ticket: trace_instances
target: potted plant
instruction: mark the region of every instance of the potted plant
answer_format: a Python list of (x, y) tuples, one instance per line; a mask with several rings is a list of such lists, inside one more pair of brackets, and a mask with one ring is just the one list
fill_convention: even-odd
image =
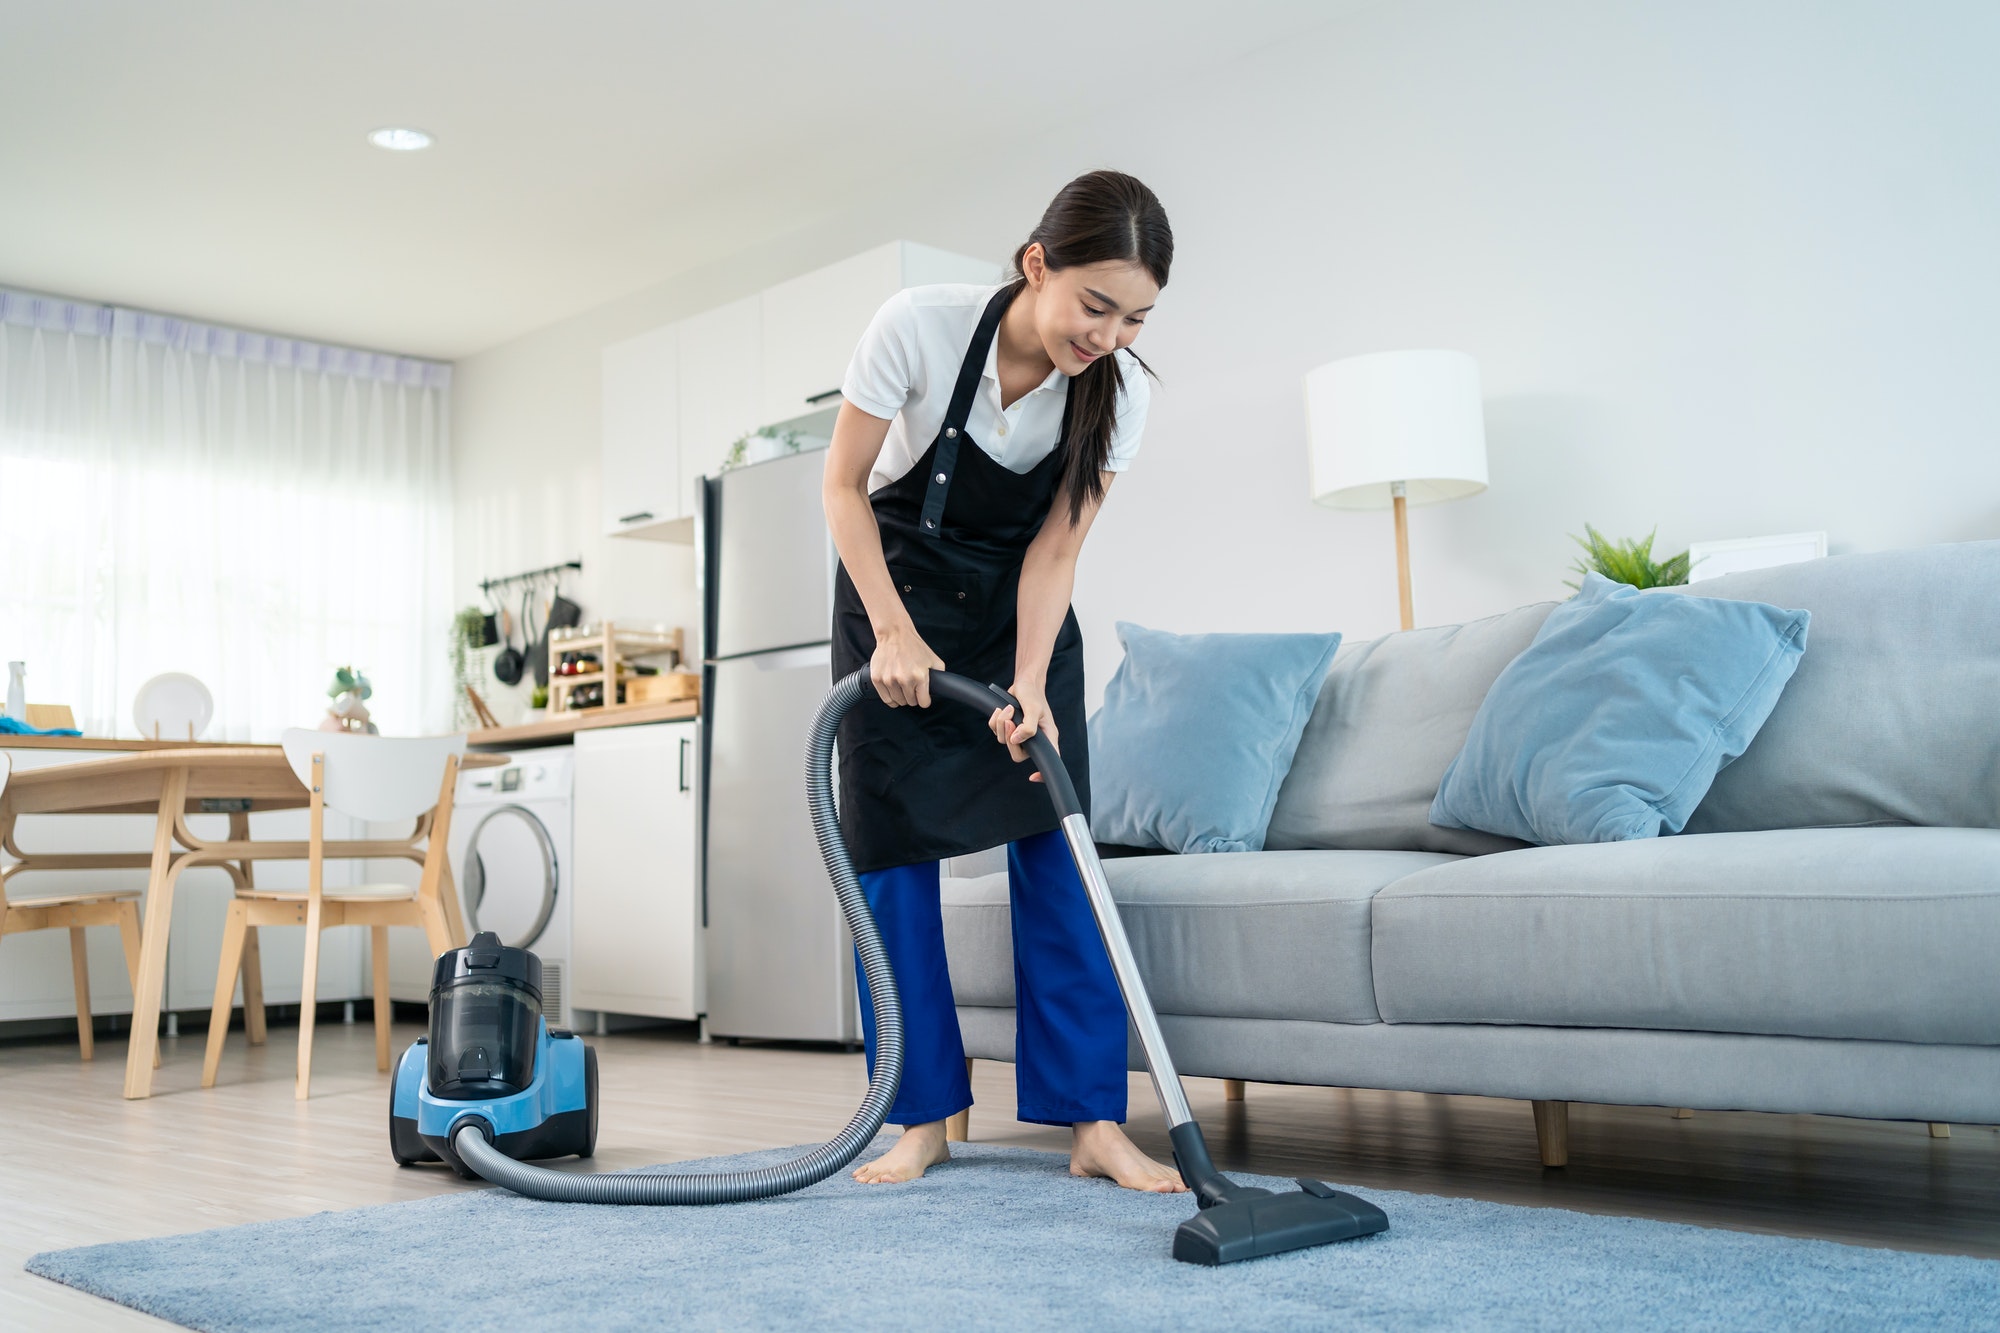
[(740, 437), (732, 444), (721, 465), (724, 471), (788, 454), (795, 454), (801, 451), (805, 436), (800, 431), (766, 426)]
[(453, 723), (455, 729), (469, 727), (477, 723), (467, 690), (474, 682), (471, 653), (484, 644), (486, 614), (478, 607), (468, 605), (455, 614), (450, 638), (450, 656), (454, 692)]
[[(1572, 569), (1580, 576), (1597, 573), (1614, 581), (1642, 589), (1686, 585), (1691, 560), (1687, 551), (1658, 562), (1650, 558), (1657, 528), (1643, 540), (1610, 540), (1590, 525), (1585, 524), (1587, 537), (1570, 536), (1586, 553), (1574, 562)], [(1565, 580), (1565, 585), (1580, 590), (1580, 582)]]

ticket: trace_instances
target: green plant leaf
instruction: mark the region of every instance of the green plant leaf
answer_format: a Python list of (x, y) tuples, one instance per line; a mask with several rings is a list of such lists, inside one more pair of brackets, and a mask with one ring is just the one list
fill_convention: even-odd
[[(1642, 539), (1612, 541), (1586, 522), (1585, 537), (1570, 536), (1585, 553), (1570, 568), (1580, 575), (1597, 573), (1611, 580), (1640, 588), (1685, 585), (1690, 564), (1688, 551), (1656, 563), (1651, 556), (1658, 528)], [(1565, 585), (1580, 590), (1580, 583), (1565, 580)]]

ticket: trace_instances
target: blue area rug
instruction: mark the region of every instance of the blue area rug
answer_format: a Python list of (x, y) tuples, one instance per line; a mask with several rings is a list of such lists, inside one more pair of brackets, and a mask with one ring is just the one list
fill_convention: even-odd
[[(431, 1330), (472, 1326), (553, 1329), (756, 1329), (836, 1326), (861, 1329), (1458, 1328), (1641, 1329), (1991, 1329), (2000, 1326), (2000, 1264), (1392, 1191), (1360, 1190), (1388, 1210), (1393, 1227), (1377, 1237), (1213, 1270), (1174, 1263), (1168, 1252), (1174, 1227), (1193, 1211), (1187, 1196), (1147, 1196), (1068, 1176), (1062, 1154), (958, 1144), (954, 1162), (907, 1186), (859, 1186), (842, 1174), (805, 1192), (752, 1204), (703, 1208), (627, 1208), (541, 1204), (492, 1190), (168, 1237), (39, 1254), (29, 1271), (191, 1327), (208, 1330)], [(768, 1165), (796, 1154), (790, 1149), (687, 1164), (703, 1170)]]

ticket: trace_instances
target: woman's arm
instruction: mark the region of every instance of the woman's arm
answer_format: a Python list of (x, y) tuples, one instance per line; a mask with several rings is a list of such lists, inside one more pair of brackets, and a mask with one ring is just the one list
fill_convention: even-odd
[(877, 643), (870, 665), (872, 682), (879, 696), (891, 707), (912, 704), (929, 707), (928, 672), (945, 666), (918, 633), (888, 573), (879, 530), (868, 498), (867, 483), (891, 423), (843, 402), (838, 412), (823, 481), (823, 504), (836, 549), (866, 608)]
[[(1061, 742), (1045, 697), (1047, 673), (1054, 643), (1069, 608), (1077, 559), (1089, 530), (1117, 474), (1103, 473), (1103, 495), (1085, 505), (1076, 523), (1069, 522), (1067, 501), (1059, 493), (1051, 505), (1051, 512), (1025, 554), (1018, 590), (1016, 668), (1010, 692), (1021, 703), (1023, 716), (1015, 721), (1009, 708), (996, 709), (988, 721), (997, 738), (1007, 744), (1016, 763), (1027, 757), (1020, 743), (1043, 730), (1058, 747)], [(1030, 779), (1040, 781), (1039, 772)]]

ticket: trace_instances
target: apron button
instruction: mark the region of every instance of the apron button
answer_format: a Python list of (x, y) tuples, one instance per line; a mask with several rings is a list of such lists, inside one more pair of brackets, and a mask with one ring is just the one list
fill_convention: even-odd
[(955, 428), (949, 428), (948, 426), (945, 433), (947, 438), (956, 438), (957, 432)]
[(936, 525), (935, 521), (931, 520), (925, 520), (925, 527), (934, 529)]
[(902, 591), (909, 594), (912, 590), (912, 585), (904, 584), (906, 585), (902, 585)]
[(942, 472), (936, 474), (936, 481), (939, 483), (943, 483), (947, 481), (947, 474)]
[(957, 593), (958, 600), (965, 600), (967, 595), (963, 590)]

